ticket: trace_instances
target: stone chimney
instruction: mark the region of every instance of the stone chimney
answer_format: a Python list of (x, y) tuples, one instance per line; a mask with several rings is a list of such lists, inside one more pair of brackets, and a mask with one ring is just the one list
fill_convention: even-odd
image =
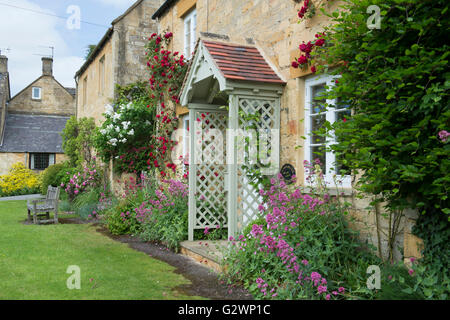
[(47, 57), (43, 57), (42, 60), (42, 71), (43, 75), (53, 76), (53, 58)]
[(8, 58), (6, 56), (2, 55), (0, 55), (0, 73), (4, 73), (8, 72)]

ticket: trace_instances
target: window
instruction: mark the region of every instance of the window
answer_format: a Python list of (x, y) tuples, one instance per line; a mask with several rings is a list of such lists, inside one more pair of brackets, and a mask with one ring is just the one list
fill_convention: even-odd
[(86, 106), (87, 102), (87, 76), (86, 76), (83, 81), (83, 107)]
[(196, 9), (195, 9), (185, 16), (184, 21), (184, 50), (185, 56), (187, 59), (191, 58), (192, 52), (194, 51), (196, 40)]
[(333, 123), (336, 121), (344, 121), (351, 115), (347, 105), (338, 99), (328, 100), (319, 97), (325, 92), (326, 88), (335, 85), (335, 78), (328, 76), (313, 77), (305, 81), (305, 130), (306, 134), (305, 153), (305, 159), (311, 163), (318, 159), (320, 160), (322, 170), (326, 181), (330, 187), (334, 187), (334, 181), (333, 176), (336, 175), (338, 181), (341, 181), (340, 187), (351, 187), (351, 180), (349, 175), (342, 175), (341, 173), (345, 168), (331, 151), (326, 152), (325, 146), (337, 143), (336, 138), (331, 134), (332, 137), (326, 138), (316, 133), (317, 130), (324, 127), (326, 121)]
[(36, 100), (40, 100), (41, 98), (41, 91), (42, 91), (40, 87), (32, 87), (32, 99)]
[(30, 154), (30, 161), (29, 168), (33, 170), (44, 170), (51, 165), (55, 164), (55, 154), (41, 153), (34, 153)]
[(103, 55), (103, 56), (99, 61), (99, 94), (102, 95), (104, 94), (105, 84), (105, 55)]

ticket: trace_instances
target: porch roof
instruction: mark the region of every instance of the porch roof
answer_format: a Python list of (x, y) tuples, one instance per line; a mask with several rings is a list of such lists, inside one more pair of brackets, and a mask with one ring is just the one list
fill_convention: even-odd
[(199, 100), (211, 104), (216, 93), (231, 90), (236, 87), (259, 90), (266, 90), (279, 91), (286, 82), (278, 75), (276, 71), (264, 57), (260, 51), (254, 46), (234, 44), (214, 41), (207, 39), (200, 39), (195, 48), (194, 53), (181, 89), (180, 99), (181, 105), (186, 105), (190, 102)]
[(236, 80), (243, 80), (269, 83), (285, 83), (274, 71), (264, 58), (256, 47), (246, 46), (216, 42), (202, 40), (202, 41), (214, 60), (217, 66), (225, 78)]

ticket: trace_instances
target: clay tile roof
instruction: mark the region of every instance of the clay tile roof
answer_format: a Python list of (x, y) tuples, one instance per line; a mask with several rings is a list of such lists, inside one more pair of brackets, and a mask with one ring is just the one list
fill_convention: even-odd
[(204, 45), (207, 49), (225, 78), (236, 80), (255, 81), (259, 82), (284, 84), (285, 83), (274, 71), (261, 54), (257, 48), (249, 46), (245, 46), (215, 42), (203, 40)]

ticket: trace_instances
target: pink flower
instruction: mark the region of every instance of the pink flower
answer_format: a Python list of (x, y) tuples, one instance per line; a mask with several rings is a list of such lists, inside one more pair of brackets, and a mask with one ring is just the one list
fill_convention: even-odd
[(343, 287), (339, 287), (338, 289), (339, 293), (345, 293), (345, 288)]
[(414, 270), (413, 269), (409, 269), (408, 272), (411, 277), (414, 273)]
[(205, 227), (204, 232), (205, 236), (206, 235), (210, 233), (209, 231), (209, 228), (207, 227)]

